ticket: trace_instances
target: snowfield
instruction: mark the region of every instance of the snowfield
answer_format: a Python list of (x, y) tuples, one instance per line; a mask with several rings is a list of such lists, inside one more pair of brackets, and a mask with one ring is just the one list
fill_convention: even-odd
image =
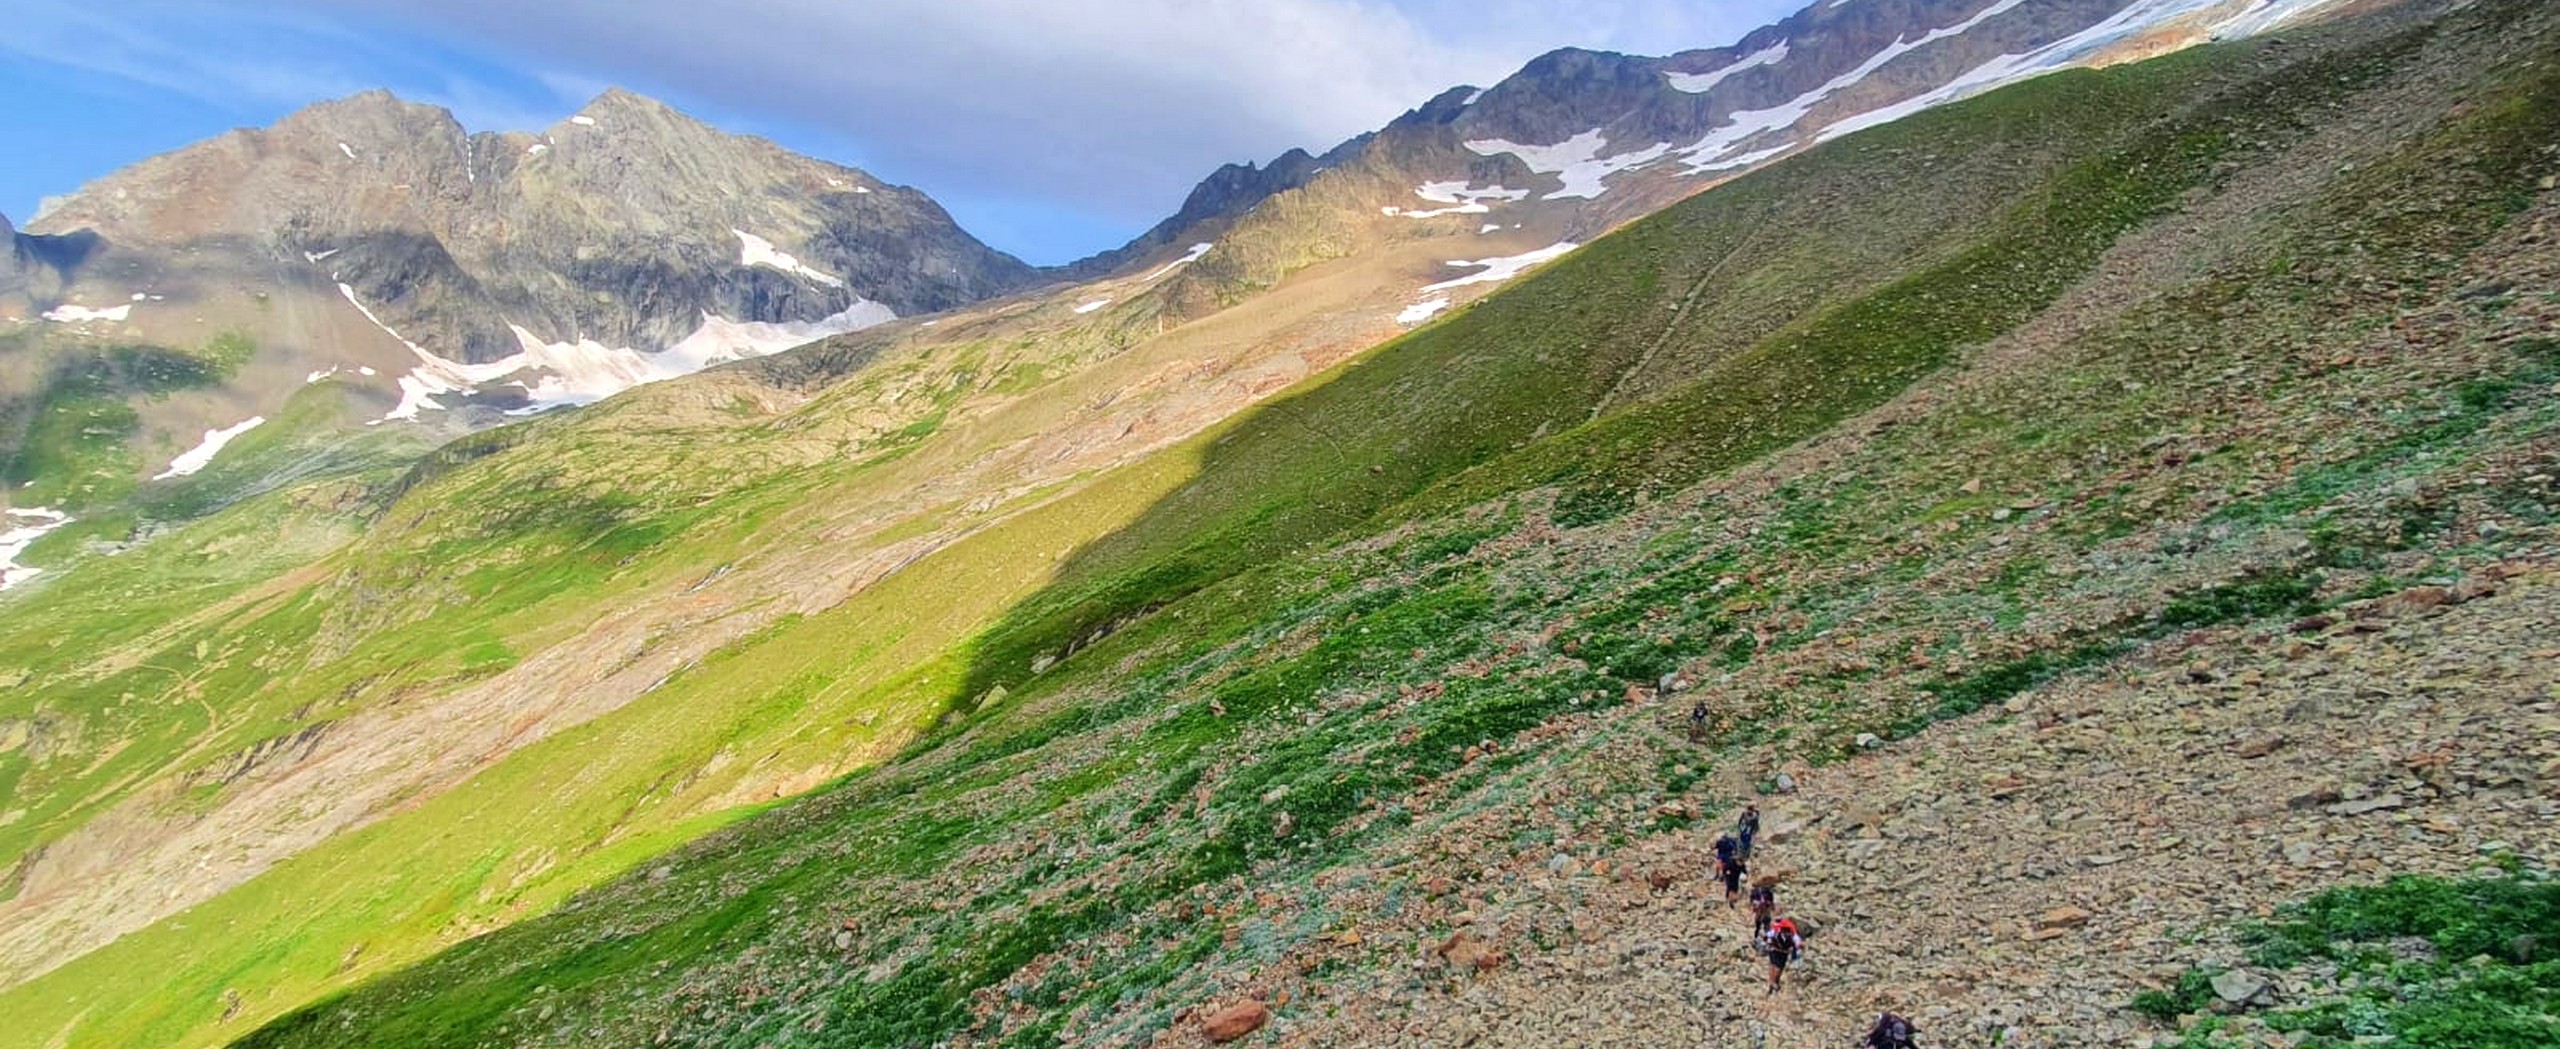
[(1184, 256), (1171, 261), (1142, 278), (1142, 282), (1151, 282), (1181, 266), (1198, 260), (1214, 247), (1214, 243), (1206, 242), (1193, 244)]
[(1516, 255), (1475, 260), (1449, 260), (1446, 265), (1457, 267), (1482, 267), (1484, 271), (1425, 286), (1420, 291), (1428, 293), (1476, 284), (1506, 281), (1530, 269), (1568, 253), (1580, 246), (1573, 242), (1559, 242), (1547, 247)]
[(1452, 301), (1445, 297), (1438, 297), (1417, 302), (1403, 309), (1395, 318), (1399, 324), (1414, 325), (1427, 321), (1450, 305)]
[(204, 469), (223, 448), (234, 439), (266, 422), (263, 416), (254, 416), (231, 427), (205, 431), (201, 442), (195, 447), (177, 456), (163, 472), (154, 476), (152, 480), (161, 480), (192, 475)]
[(1698, 94), (1707, 93), (1730, 77), (1754, 68), (1773, 65), (1785, 59), (1789, 52), (1788, 42), (1782, 42), (1742, 58), (1730, 65), (1707, 73), (1687, 74), (1665, 72), (1671, 87), (1682, 92)]
[(1564, 184), (1545, 199), (1585, 198), (1594, 200), (1606, 192), (1605, 177), (1655, 161), (1671, 151), (1670, 143), (1659, 143), (1644, 149), (1603, 157), (1607, 144), (1604, 129), (1595, 128), (1556, 144), (1541, 146), (1524, 145), (1501, 139), (1465, 141), (1464, 148), (1483, 156), (1511, 154), (1536, 173), (1557, 175)]
[(41, 316), (48, 321), (59, 323), (75, 324), (96, 321), (124, 322), (128, 320), (132, 306), (128, 303), (98, 310), (71, 304), (65, 304), (44, 312)]
[(762, 266), (813, 280), (830, 287), (842, 288), (846, 285), (840, 278), (805, 265), (793, 255), (779, 250), (767, 239), (741, 230), (731, 229), (741, 242), (740, 265), (749, 267)]
[(366, 307), (348, 285), (340, 284), (341, 293), (374, 325), (408, 348), (421, 364), (395, 380), (402, 399), (378, 422), (415, 419), (422, 410), (446, 410), (437, 396), (469, 394), (488, 384), (531, 370), (545, 373), (528, 382), (518, 379), (532, 404), (513, 413), (528, 414), (558, 407), (589, 404), (638, 385), (686, 375), (718, 363), (766, 355), (895, 320), (896, 314), (886, 305), (858, 297), (848, 308), (816, 321), (794, 322), (737, 321), (705, 312), (693, 333), (657, 354), (608, 345), (583, 337), (567, 342), (549, 342), (518, 325), (509, 325), (519, 342), (520, 352), (490, 363), (470, 364), (449, 360), (409, 342)]
[(1516, 202), (1528, 198), (1531, 191), (1510, 189), (1497, 185), (1480, 189), (1472, 188), (1464, 181), (1428, 182), (1416, 188), (1416, 194), (1424, 200), (1451, 206), (1430, 210), (1416, 211), (1399, 209), (1395, 212), (1409, 218), (1424, 219), (1450, 214), (1482, 214), (1490, 211), (1490, 203)]
[(0, 591), (4, 591), (38, 574), (42, 570), (17, 564), (15, 558), (44, 535), (73, 521), (71, 516), (56, 510), (40, 507), (0, 509)]

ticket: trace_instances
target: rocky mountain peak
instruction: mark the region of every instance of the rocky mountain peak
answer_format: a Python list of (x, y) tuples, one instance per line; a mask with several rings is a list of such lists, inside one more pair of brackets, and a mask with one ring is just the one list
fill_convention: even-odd
[[(413, 362), (438, 374), (402, 380), (392, 420), (465, 404), (484, 385), (500, 409), (520, 386), (538, 404), (584, 403), (630, 385), (908, 315), (962, 306), (1036, 281), (1033, 268), (972, 238), (926, 195), (791, 152), (767, 140), (727, 134), (652, 98), (613, 88), (545, 130), (470, 134), (449, 111), (375, 90), (310, 106), (264, 129), (243, 129), (143, 162), (90, 183), (37, 223), (31, 260), (65, 276), (61, 302), (139, 299), (116, 318), (124, 337), (200, 342), (205, 317), (224, 316), (279, 360), (307, 358), (322, 371), (345, 364), (352, 344), (383, 354), (368, 363), (386, 388)], [(67, 263), (51, 245), (75, 236), (86, 248)], [(195, 299), (149, 298), (154, 286), (186, 287)], [(269, 308), (283, 294), (295, 308)]]
[(460, 140), (465, 132), (449, 111), (433, 105), (405, 101), (385, 90), (378, 89), (314, 104), (286, 116), (262, 134), (266, 139), (292, 141), (342, 154), (338, 142), (377, 151), (399, 151)]
[(728, 134), (660, 100), (618, 87), (611, 87), (601, 92), (552, 129), (557, 131), (562, 125), (604, 127), (608, 122), (621, 129), (642, 129), (654, 133), (734, 139), (741, 137)]

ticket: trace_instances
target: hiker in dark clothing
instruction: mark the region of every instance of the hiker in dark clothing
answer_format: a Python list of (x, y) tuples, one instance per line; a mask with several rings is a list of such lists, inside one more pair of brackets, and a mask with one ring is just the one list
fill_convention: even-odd
[(1726, 901), (1729, 907), (1734, 903), (1743, 869), (1739, 843), (1730, 833), (1718, 836), (1713, 845), (1717, 875), (1724, 883), (1726, 890)]
[(1880, 1013), (1871, 1030), (1860, 1044), (1863, 1049), (1916, 1049), (1913, 1028), (1908, 1020), (1891, 1012)]
[(1694, 704), (1688, 716), (1688, 740), (1693, 743), (1702, 742), (1705, 736), (1708, 713), (1706, 705), (1702, 700)]
[(1737, 821), (1736, 829), (1739, 845), (1740, 854), (1747, 858), (1752, 854), (1756, 838), (1760, 830), (1761, 818), (1756, 804), (1747, 804)]
[(1755, 942), (1764, 940), (1777, 912), (1773, 886), (1761, 883), (1750, 890), (1749, 901), (1754, 923), (1753, 935)]
[(1801, 955), (1803, 942), (1792, 919), (1780, 918), (1775, 921), (1761, 943), (1769, 964), (1768, 993), (1776, 993), (1782, 988), (1784, 968)]

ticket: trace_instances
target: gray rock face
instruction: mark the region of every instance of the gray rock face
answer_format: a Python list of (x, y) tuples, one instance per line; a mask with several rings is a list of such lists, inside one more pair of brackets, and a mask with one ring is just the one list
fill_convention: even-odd
[(1060, 276), (1078, 280), (1106, 275), (1186, 238), (1203, 236), (1205, 228), (1243, 215), (1267, 198), (1301, 187), (1324, 170), (1358, 156), (1374, 136), (1366, 133), (1341, 143), (1319, 158), (1295, 147), (1264, 165), (1250, 163), (1222, 165), (1193, 189), (1179, 210), (1125, 246), (1087, 258), (1061, 269)]
[(787, 151), (767, 141), (724, 134), (650, 99), (613, 89), (575, 116), (540, 133), (467, 134), (447, 111), (373, 92), (307, 108), (264, 130), (239, 131), (129, 168), (82, 189), (37, 222), (38, 233), (92, 233), (119, 252), (151, 257), (160, 268), (207, 272), (281, 267), (281, 280), (342, 285), (411, 341), (454, 360), (488, 361), (517, 352), (516, 325), (547, 341), (588, 340), (654, 352), (697, 328), (706, 312), (739, 321), (815, 321), (870, 300), (905, 315), (951, 308), (1025, 285), (1038, 271), (973, 239), (923, 193)]

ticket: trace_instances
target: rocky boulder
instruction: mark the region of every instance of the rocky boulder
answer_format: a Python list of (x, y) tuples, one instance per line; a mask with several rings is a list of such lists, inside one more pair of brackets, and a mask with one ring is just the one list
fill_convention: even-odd
[(1271, 1020), (1268, 1008), (1259, 1001), (1249, 999), (1210, 1014), (1203, 1020), (1202, 1033), (1210, 1042), (1225, 1043), (1240, 1039), (1264, 1027)]

